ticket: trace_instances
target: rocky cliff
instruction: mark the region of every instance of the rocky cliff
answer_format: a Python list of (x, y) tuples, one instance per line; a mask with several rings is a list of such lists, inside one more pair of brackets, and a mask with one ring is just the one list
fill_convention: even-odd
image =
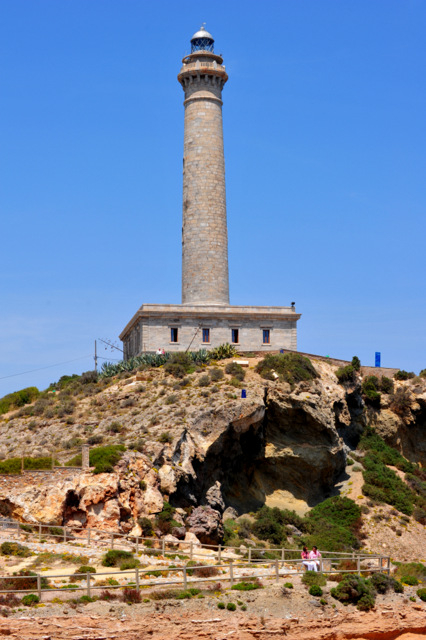
[[(218, 522), (229, 507), (239, 514), (255, 510), (264, 504), (294, 509), (300, 513), (337, 492), (344, 477), (348, 451), (355, 448), (365, 424), (372, 424), (387, 442), (398, 449), (410, 460), (426, 465), (426, 381), (417, 379), (395, 385), (406, 389), (410, 402), (402, 413), (394, 413), (390, 396), (382, 395), (381, 406), (373, 408), (364, 402), (360, 382), (345, 387), (337, 383), (334, 366), (321, 360), (312, 360), (320, 377), (293, 385), (279, 380), (265, 380), (255, 371), (256, 359), (250, 359), (244, 381), (240, 383), (230, 376), (217, 374), (207, 379), (211, 367), (204, 367), (179, 381), (161, 369), (153, 369), (129, 377), (78, 389), (75, 394), (49, 398), (42, 415), (20, 412), (0, 418), (0, 450), (3, 458), (18, 455), (53, 454), (63, 462), (77, 452), (82, 442), (96, 444), (123, 443), (128, 449), (111, 473), (96, 474), (76, 472), (63, 476), (45, 473), (40, 481), (27, 474), (13, 478), (0, 477), (0, 509), (2, 514), (22, 520), (72, 526), (81, 529), (88, 527), (139, 533), (137, 519), (143, 516), (150, 517), (161, 511), (165, 499), (178, 509), (176, 517), (183, 525), (190, 507), (204, 517), (196, 508), (205, 506)], [(72, 407), (72, 411), (58, 418), (58, 403)], [(185, 525), (194, 531), (201, 526), (194, 515)], [(226, 363), (220, 363), (213, 368), (222, 372)], [(242, 386), (246, 391), (246, 398), (241, 397)]]

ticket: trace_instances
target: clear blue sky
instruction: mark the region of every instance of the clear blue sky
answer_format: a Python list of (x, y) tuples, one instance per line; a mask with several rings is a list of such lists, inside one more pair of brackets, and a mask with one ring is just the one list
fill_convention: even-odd
[[(33, 384), (42, 389), (62, 375), (92, 369), (94, 338), (118, 339), (118, 334), (143, 302), (180, 303), (180, 251), (183, 127), (183, 92), (176, 78), (193, 33), (203, 21), (216, 39), (216, 51), (223, 54), (230, 80), (224, 90), (224, 124), (229, 232), (231, 300), (233, 304), (287, 305), (294, 300), (302, 318), (299, 324), (299, 350), (348, 358), (357, 353), (364, 364), (374, 364), (374, 351), (382, 351), (382, 364), (418, 371), (426, 366), (425, 312), (426, 108), (425, 30), (426, 4), (425, 0), (270, 0), (266, 2), (229, 1), (225, 3), (125, 0), (0, 0), (0, 218), (0, 395)], [(78, 358), (76, 362), (17, 377), (8, 376)], [(120, 356), (102, 350), (99, 355), (110, 358)]]

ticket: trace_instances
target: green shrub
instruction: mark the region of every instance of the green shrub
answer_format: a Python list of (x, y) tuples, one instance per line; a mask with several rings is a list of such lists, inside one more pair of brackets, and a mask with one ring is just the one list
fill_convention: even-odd
[(363, 379), (362, 385), (362, 390), (365, 401), (370, 404), (377, 407), (380, 403), (381, 395), (378, 390), (380, 387), (379, 379), (375, 376), (368, 376)]
[(226, 608), (230, 611), (235, 611), (236, 609), (236, 604), (231, 602), (228, 602)]
[(48, 528), (46, 533), (51, 536), (56, 537), (62, 537), (64, 536), (64, 532), (63, 528), (54, 526)]
[(411, 515), (413, 511), (413, 493), (393, 470), (389, 469), (382, 461), (370, 452), (364, 458), (364, 466), (363, 477), (365, 483), (362, 488), (362, 493), (379, 502), (383, 502), (391, 505), (403, 513)]
[(159, 436), (158, 441), (161, 443), (170, 443), (173, 441), (173, 437), (170, 433), (169, 431), (165, 431)]
[(356, 382), (357, 378), (357, 373), (354, 367), (350, 364), (340, 368), (335, 372), (337, 378), (339, 383), (343, 385), (348, 384), (352, 384)]
[(205, 375), (201, 376), (198, 382), (198, 386), (201, 387), (206, 387), (210, 385), (211, 380), (209, 376), (208, 375)]
[[(0, 578), (0, 590), (11, 590), (18, 591), (37, 590), (37, 574), (29, 570), (21, 570), (12, 576), (7, 576)], [(43, 589), (49, 588), (49, 580), (42, 576), (40, 582), (42, 590)]]
[(309, 589), (309, 594), (313, 596), (319, 597), (323, 595), (323, 591), (320, 586), (313, 584)]
[(124, 560), (128, 560), (133, 559), (133, 554), (128, 551), (117, 549), (112, 549), (107, 552), (104, 557), (102, 561), (102, 566), (109, 567), (119, 566)]
[(255, 514), (256, 522), (253, 524), (243, 521), (239, 522), (235, 529), (242, 537), (248, 537), (253, 532), (256, 536), (262, 540), (270, 541), (273, 544), (280, 544), (286, 540), (286, 525), (293, 525), (303, 531), (306, 530), (306, 525), (305, 520), (294, 512), (286, 509), (282, 510), (276, 507), (272, 508), (265, 505)]
[[(102, 447), (95, 447), (89, 451), (89, 463), (91, 467), (94, 467), (94, 474), (105, 473), (110, 473), (114, 471), (114, 466), (118, 463), (126, 449), (125, 445), (109, 445)], [(67, 462), (65, 466), (81, 466), (82, 462), (81, 453)]]
[(223, 379), (224, 375), (223, 370), (218, 368), (214, 368), (209, 371), (209, 374), (210, 378), (213, 382), (217, 382), (222, 379)]
[(238, 381), (240, 382), (244, 380), (245, 376), (245, 372), (242, 366), (235, 362), (231, 362), (226, 365), (225, 369), (225, 373), (232, 376), (234, 378)]
[(394, 391), (394, 385), (393, 380), (385, 376), (382, 376), (380, 383), (380, 390), (385, 394), (392, 394)]
[(284, 587), (289, 589), (293, 589), (294, 587), (293, 588), (293, 583), (289, 582), (285, 582), (287, 583), (284, 583)]
[(375, 457), (377, 458), (385, 464), (395, 466), (406, 473), (413, 473), (415, 466), (407, 460), (395, 449), (386, 444), (382, 438), (378, 435), (372, 427), (367, 426), (364, 430), (359, 443), (358, 448), (363, 451), (369, 451), (374, 452)]
[(309, 359), (299, 354), (286, 354), (272, 355), (267, 356), (257, 364), (256, 370), (263, 378), (270, 379), (271, 371), (275, 371), (279, 376), (280, 380), (287, 382), (292, 386), (302, 381), (309, 381), (319, 377), (319, 375)]
[(401, 580), (401, 582), (405, 582), (409, 584), (405, 579), (413, 577), (420, 581), (426, 581), (426, 566), (421, 563), (411, 562), (409, 563), (399, 563), (395, 572), (395, 576)]
[(236, 356), (236, 350), (234, 346), (228, 343), (224, 343), (215, 348), (210, 351), (210, 358), (213, 360), (220, 360), (225, 359)]
[(243, 581), (236, 584), (231, 587), (232, 590), (245, 591), (249, 591), (258, 589), (263, 587), (257, 580), (253, 582)]
[(183, 352), (177, 352), (172, 354), (164, 366), (164, 369), (167, 373), (172, 375), (177, 378), (184, 378), (187, 373), (192, 369), (193, 365), (193, 361), (189, 353)]
[(410, 575), (403, 575), (401, 578), (401, 582), (407, 585), (412, 586), (416, 586), (419, 584), (419, 580), (414, 576)]
[(373, 586), (377, 593), (384, 594), (388, 591), (392, 590), (397, 593), (403, 593), (403, 585), (397, 580), (391, 576), (386, 575), (381, 573), (373, 573), (369, 581)]
[(306, 571), (302, 577), (302, 583), (309, 587), (315, 586), (320, 587), (326, 585), (327, 580), (325, 575), (319, 572), (313, 571)]
[(353, 356), (351, 363), (351, 364), (355, 371), (360, 371), (361, 367), (361, 363), (360, 359), (356, 356)]
[(408, 372), (404, 370), (400, 370), (394, 374), (394, 378), (395, 380), (404, 381), (411, 379), (415, 377), (415, 374), (412, 372)]
[(426, 378), (426, 369), (424, 369), (420, 371), (419, 376), (419, 377), (424, 378)]
[(346, 604), (356, 604), (360, 610), (368, 610), (374, 607), (375, 599), (375, 593), (374, 588), (369, 581), (359, 576), (351, 575), (346, 575), (336, 587), (331, 589), (330, 594), (336, 599)]
[(222, 610), (225, 609), (225, 603), (221, 602), (218, 602), (217, 607)]
[(11, 556), (24, 557), (28, 557), (32, 555), (31, 550), (27, 547), (15, 542), (3, 542), (0, 547), (0, 551), (2, 555)]
[(420, 588), (422, 589), (418, 589), (417, 592), (416, 591), (418, 597), (424, 602), (426, 602), (426, 588)]
[(0, 399), (0, 415), (6, 413), (15, 408), (23, 407), (25, 405), (32, 403), (40, 394), (39, 390), (35, 387), (30, 387), (8, 394)]
[(70, 581), (73, 577), (74, 580), (81, 580), (85, 579), (86, 575), (78, 575), (81, 574), (85, 574), (89, 573), (93, 574), (96, 573), (96, 568), (89, 565), (81, 565), (75, 572), (74, 576), (70, 577)]
[(303, 540), (304, 544), (311, 546), (315, 545), (319, 548), (325, 548), (330, 551), (346, 551), (359, 548), (360, 544), (357, 535), (360, 528), (361, 518), (361, 509), (354, 501), (345, 497), (338, 496), (328, 499), (319, 504), (315, 507), (307, 514), (306, 521), (309, 533)]
[(31, 607), (39, 603), (40, 601), (39, 597), (35, 594), (26, 594), (22, 599), (22, 605)]
[(138, 523), (141, 528), (142, 534), (142, 536), (147, 537), (149, 537), (153, 535), (153, 525), (150, 519), (146, 517), (142, 517), (138, 519)]
[(130, 558), (132, 559), (127, 559), (121, 562), (119, 565), (121, 571), (124, 571), (136, 568), (136, 567), (140, 566), (140, 562), (139, 560), (135, 558)]

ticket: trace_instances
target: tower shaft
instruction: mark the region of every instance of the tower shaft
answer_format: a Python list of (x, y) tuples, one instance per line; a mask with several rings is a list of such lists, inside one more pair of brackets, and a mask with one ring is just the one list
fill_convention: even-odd
[(222, 115), (222, 104), (221, 93), (227, 77), (221, 58), (210, 51), (197, 50), (185, 58), (178, 78), (185, 92), (185, 112), (183, 178), (182, 272), (182, 304), (206, 304), (229, 305), (228, 251)]

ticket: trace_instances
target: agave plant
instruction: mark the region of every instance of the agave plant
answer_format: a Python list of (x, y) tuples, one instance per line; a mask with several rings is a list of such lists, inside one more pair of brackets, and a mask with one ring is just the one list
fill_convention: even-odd
[(210, 358), (215, 360), (219, 360), (228, 358), (232, 357), (236, 355), (236, 350), (234, 346), (228, 343), (224, 343), (215, 348), (210, 351)]

